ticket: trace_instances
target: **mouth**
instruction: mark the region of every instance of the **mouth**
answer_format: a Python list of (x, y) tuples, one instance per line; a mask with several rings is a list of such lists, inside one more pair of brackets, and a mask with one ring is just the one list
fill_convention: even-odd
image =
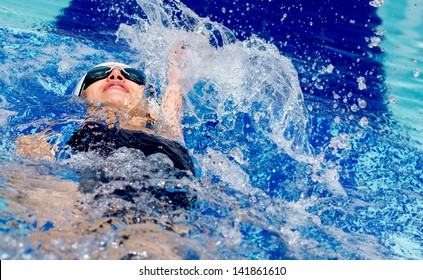
[(103, 91), (106, 91), (110, 89), (115, 89), (123, 91), (127, 93), (129, 93), (129, 90), (124, 84), (120, 83), (109, 83), (104, 87)]

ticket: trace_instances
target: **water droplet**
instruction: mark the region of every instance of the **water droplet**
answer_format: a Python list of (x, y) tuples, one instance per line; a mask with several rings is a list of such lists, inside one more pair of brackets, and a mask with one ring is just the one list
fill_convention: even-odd
[(383, 27), (379, 26), (377, 26), (375, 30), (375, 34), (379, 36), (383, 36), (386, 32), (386, 31)]
[(367, 118), (366, 117), (362, 117), (360, 120), (360, 122), (359, 122), (362, 127), (363, 127), (367, 126), (369, 122)]
[(320, 71), (318, 71), (322, 74), (326, 74), (327, 73), (329, 74), (333, 72), (334, 68), (335, 67), (331, 64), (330, 63), (327, 67), (323, 66), (322, 67)]
[(372, 0), (374, 1), (370, 1), (369, 4), (370, 5), (374, 7), (380, 7), (384, 4), (384, 0)]
[(367, 88), (365, 82), (365, 78), (363, 77), (358, 77), (357, 80), (359, 90), (363, 90)]
[(244, 162), (244, 156), (242, 152), (239, 148), (236, 147), (234, 148), (230, 151), (230, 154), (234, 159), (236, 161), (240, 164), (243, 164)]
[(396, 103), (396, 99), (395, 96), (391, 96), (393, 95), (389, 96), (389, 102), (392, 103)]
[(368, 45), (369, 48), (371, 48), (380, 46), (381, 42), (382, 44), (381, 38), (377, 37), (372, 37), (369, 39), (370, 43)]
[(338, 116), (337, 115), (334, 119), (334, 122), (337, 124), (341, 122), (341, 118)]
[(365, 100), (358, 98), (358, 106), (363, 109), (367, 106), (367, 102)]

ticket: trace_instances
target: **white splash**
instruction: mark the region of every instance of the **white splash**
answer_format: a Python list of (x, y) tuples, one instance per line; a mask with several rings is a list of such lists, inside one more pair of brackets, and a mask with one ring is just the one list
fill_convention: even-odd
[[(122, 24), (117, 32), (118, 40), (124, 40), (138, 53), (141, 61), (145, 61), (146, 75), (151, 77), (151, 81), (160, 87), (158, 95), (165, 90), (168, 65), (167, 55), (174, 44), (183, 41), (187, 46), (186, 55), (181, 63), (185, 85), (189, 93), (185, 97), (186, 113), (201, 120), (203, 112), (216, 114), (219, 118), (237, 112), (245, 112), (251, 114), (256, 129), (264, 134), (292, 157), (298, 160), (312, 161), (310, 144), (308, 142), (307, 124), (308, 118), (303, 102), (303, 96), (298, 80), (297, 73), (289, 59), (281, 55), (276, 47), (257, 37), (241, 42), (237, 40), (232, 31), (208, 18), (202, 18), (180, 3), (178, 7), (182, 13), (183, 21), (174, 20), (168, 12), (163, 10), (158, 1), (137, 1), (147, 15), (147, 19), (140, 19), (137, 25), (133, 26)], [(231, 112), (226, 108), (228, 102), (233, 104)], [(201, 83), (201, 88), (193, 88)], [(333, 69), (329, 66), (328, 73)], [(201, 110), (197, 107), (201, 104)]]
[(4, 109), (2, 108), (6, 107), (7, 103), (6, 101), (1, 101), (1, 98), (0, 100), (0, 127), (7, 127), (10, 116), (11, 117), (17, 114), (16, 112)]

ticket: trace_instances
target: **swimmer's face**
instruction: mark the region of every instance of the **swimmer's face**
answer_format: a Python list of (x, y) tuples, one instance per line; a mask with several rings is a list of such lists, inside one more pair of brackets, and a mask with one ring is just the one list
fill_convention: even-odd
[(114, 68), (107, 77), (95, 82), (83, 91), (81, 95), (84, 98), (90, 103), (94, 105), (101, 105), (116, 108), (130, 110), (136, 107), (141, 102), (144, 97), (144, 86), (136, 83), (125, 78), (122, 74), (120, 68)]

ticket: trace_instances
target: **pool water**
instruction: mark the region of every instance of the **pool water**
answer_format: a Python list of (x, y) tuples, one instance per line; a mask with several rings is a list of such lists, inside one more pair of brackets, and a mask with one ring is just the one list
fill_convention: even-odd
[[(1, 259), (419, 259), (423, 258), (422, 219), (423, 164), (422, 155), (422, 66), (423, 60), (422, 1), (334, 1), (211, 1), (135, 0), (102, 2), (98, 0), (49, 1), (45, 0), (24, 1), (19, 4), (6, 0), (0, 4), (1, 51), (0, 82), (0, 217)], [(144, 69), (160, 100), (166, 86), (168, 66), (167, 54), (174, 44), (182, 41), (188, 45), (183, 63), (184, 83), (189, 90), (184, 97), (184, 134), (186, 145), (195, 160), (197, 177), (175, 169), (165, 155), (146, 157), (139, 151), (121, 148), (105, 159), (92, 152), (80, 153), (69, 158), (57, 153), (55, 162), (27, 158), (16, 154), (15, 140), (20, 136), (37, 133), (49, 127), (61, 135), (50, 138), (50, 143), (62, 146), (86, 117), (86, 107), (71, 95), (80, 77), (94, 65), (106, 61), (120, 61)]]

